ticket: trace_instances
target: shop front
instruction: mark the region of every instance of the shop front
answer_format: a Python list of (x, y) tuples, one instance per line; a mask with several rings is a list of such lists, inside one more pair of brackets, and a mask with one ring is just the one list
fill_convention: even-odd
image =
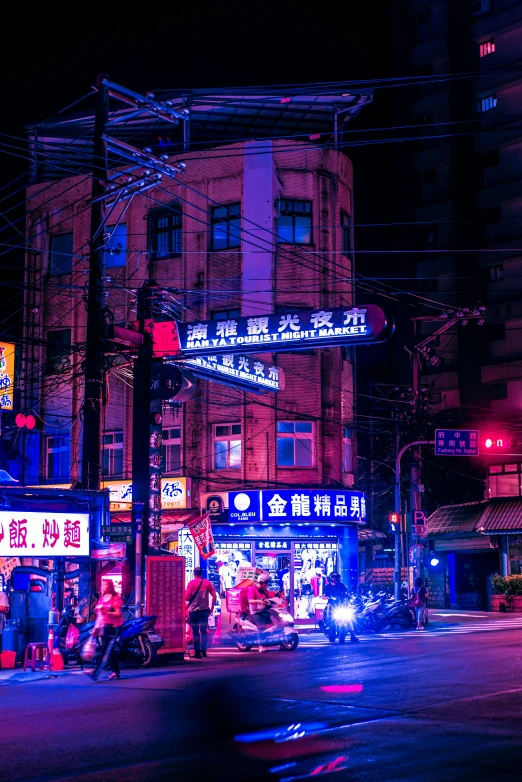
[(298, 488), (288, 490), (274, 490), (210, 493), (202, 495), (202, 512), (210, 512), (215, 545), (215, 555), (206, 560), (207, 573), (223, 603), (226, 589), (234, 586), (248, 570), (256, 567), (267, 571), (270, 577), (269, 588), (283, 591), (288, 599), (290, 611), (299, 623), (315, 622), (317, 606), (324, 606), (323, 590), (332, 571), (338, 571), (347, 588), (355, 588), (358, 583), (358, 529), (365, 524), (366, 511), (364, 494), (353, 490), (312, 489)]

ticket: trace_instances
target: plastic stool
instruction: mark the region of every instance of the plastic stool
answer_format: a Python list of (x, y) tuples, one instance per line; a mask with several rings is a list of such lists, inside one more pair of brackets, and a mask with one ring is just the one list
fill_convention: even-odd
[(51, 670), (51, 665), (47, 643), (41, 642), (36, 643), (29, 643), (26, 648), (24, 659), (23, 670), (25, 671), (28, 666), (30, 666), (33, 672), (38, 668)]

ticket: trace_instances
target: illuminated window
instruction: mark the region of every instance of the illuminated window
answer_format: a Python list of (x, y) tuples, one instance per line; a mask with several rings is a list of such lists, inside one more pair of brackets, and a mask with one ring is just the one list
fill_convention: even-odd
[(279, 214), (277, 221), (277, 234), (278, 242), (293, 244), (311, 244), (312, 240), (312, 203), (308, 201), (289, 200), (285, 199), (277, 202), (277, 206)]
[(491, 110), (497, 106), (497, 99), (496, 95), (490, 95), (485, 97), (480, 100), (480, 112), (484, 113)]
[(65, 481), (69, 480), (70, 474), (70, 436), (53, 436), (46, 439), (46, 476), (48, 480), (59, 481)]
[(496, 49), (495, 48), (495, 43), (494, 39), (492, 39), (480, 44), (479, 47), (480, 58), (487, 56), (494, 53)]
[(102, 475), (107, 476), (123, 478), (123, 431), (104, 434), (102, 439), (103, 445), (103, 460)]
[(241, 203), (236, 203), (225, 206), (212, 208), (211, 215), (212, 232), (211, 241), (211, 250), (216, 251), (236, 248), (241, 246), (240, 223)]
[(148, 248), (149, 256), (152, 261), (176, 256), (181, 254), (182, 250), (182, 213), (180, 205), (176, 203), (169, 207), (151, 211), (147, 216), (148, 230)]
[(277, 463), (278, 467), (309, 467), (313, 467), (314, 463), (314, 426), (313, 422), (303, 421), (277, 421)]
[(180, 440), (181, 430), (179, 426), (178, 427), (162, 431), (162, 465), (161, 469), (163, 473), (173, 473), (178, 472), (181, 468), (181, 438)]
[(73, 262), (73, 233), (64, 233), (60, 234), (51, 235), (50, 240), (50, 264), (49, 268), (50, 276), (58, 276), (72, 272)]
[(107, 233), (111, 235), (104, 248), (104, 264), (105, 268), (122, 267), (126, 265), (126, 224), (120, 224), (117, 226), (107, 226)]
[(213, 470), (241, 469), (241, 424), (236, 423), (234, 424), (223, 424), (213, 425)]

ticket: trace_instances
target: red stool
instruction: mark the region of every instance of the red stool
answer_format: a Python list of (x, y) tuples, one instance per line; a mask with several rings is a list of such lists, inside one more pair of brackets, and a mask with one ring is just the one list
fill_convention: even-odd
[(25, 671), (28, 666), (30, 666), (33, 672), (37, 669), (46, 669), (51, 670), (51, 665), (47, 643), (41, 642), (36, 643), (29, 643), (26, 648), (24, 659), (23, 670)]

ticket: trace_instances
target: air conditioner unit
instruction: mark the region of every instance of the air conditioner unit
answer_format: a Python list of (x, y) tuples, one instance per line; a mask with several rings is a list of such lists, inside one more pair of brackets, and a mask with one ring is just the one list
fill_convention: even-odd
[(479, 16), (488, 12), (491, 11), (491, 0), (473, 0), (472, 5), (472, 16)]

